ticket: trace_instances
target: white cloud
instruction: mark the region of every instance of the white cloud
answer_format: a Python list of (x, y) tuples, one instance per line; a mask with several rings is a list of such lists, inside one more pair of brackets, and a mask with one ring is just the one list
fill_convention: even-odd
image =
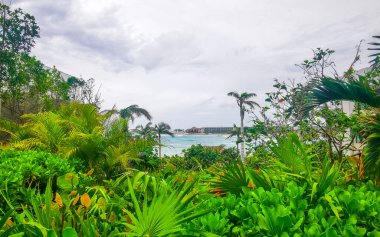
[[(15, 5), (36, 16), (37, 21), (41, 28), (41, 38), (32, 52), (47, 65), (55, 65), (65, 72), (87, 78), (93, 77), (102, 88), (102, 93), (105, 100), (104, 107), (110, 107), (115, 103), (120, 108), (135, 103), (150, 110), (155, 118), (155, 122), (164, 121), (176, 127), (181, 127), (221, 125), (228, 126), (238, 121), (238, 112), (232, 98), (225, 96), (230, 91), (252, 91), (258, 94), (257, 101), (262, 102), (273, 83), (273, 77), (285, 80), (289, 78), (300, 78), (302, 73), (293, 65), (311, 57), (311, 49), (321, 47), (335, 49), (338, 68), (342, 72), (353, 59), (356, 44), (362, 39), (369, 40), (370, 36), (379, 33), (378, 23), (380, 19), (378, 12), (380, 0), (367, 0), (359, 2), (355, 0), (316, 1), (292, 0), (275, 1), (227, 0), (129, 0), (125, 1), (111, 0), (38, 0), (16, 0)], [(367, 66), (367, 53), (363, 51), (364, 57), (359, 67)]]

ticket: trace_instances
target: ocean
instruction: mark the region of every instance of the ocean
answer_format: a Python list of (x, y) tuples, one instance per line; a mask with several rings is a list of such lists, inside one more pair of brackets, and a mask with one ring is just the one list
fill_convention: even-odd
[(227, 138), (228, 135), (222, 134), (197, 135), (191, 135), (179, 134), (172, 137), (165, 135), (162, 138), (162, 142), (164, 145), (162, 148), (162, 155), (166, 155), (170, 156), (175, 155), (183, 155), (182, 150), (189, 148), (193, 145), (201, 144), (207, 146), (215, 146), (224, 145), (227, 147), (236, 147), (236, 137), (231, 138)]

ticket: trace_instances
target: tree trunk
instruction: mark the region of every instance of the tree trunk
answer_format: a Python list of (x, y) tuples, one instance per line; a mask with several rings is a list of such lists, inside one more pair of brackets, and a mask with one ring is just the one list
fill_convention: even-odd
[(332, 146), (333, 146), (332, 144), (332, 140), (329, 136), (328, 139), (328, 152), (330, 160), (330, 161), (334, 161), (333, 149)]
[(161, 134), (158, 134), (159, 150), (159, 158), (161, 158)]
[(244, 144), (244, 111), (242, 108), (240, 111), (241, 126), (240, 129), (240, 135), (241, 141), (240, 145), (241, 155), (242, 162), (245, 162)]

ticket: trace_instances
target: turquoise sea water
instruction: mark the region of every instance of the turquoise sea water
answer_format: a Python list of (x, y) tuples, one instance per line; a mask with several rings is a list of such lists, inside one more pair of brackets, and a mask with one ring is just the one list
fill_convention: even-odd
[(215, 146), (224, 145), (227, 147), (236, 147), (236, 137), (232, 138), (227, 138), (227, 135), (211, 134), (213, 135), (180, 135), (176, 135), (175, 137), (165, 136), (162, 137), (162, 142), (165, 146), (162, 149), (162, 155), (169, 155), (167, 156), (176, 155), (182, 155), (182, 150), (191, 147), (191, 145), (195, 145), (199, 144), (209, 146)]

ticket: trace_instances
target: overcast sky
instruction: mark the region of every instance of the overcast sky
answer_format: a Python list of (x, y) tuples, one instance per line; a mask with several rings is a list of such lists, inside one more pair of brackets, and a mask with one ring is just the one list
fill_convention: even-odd
[[(110, 108), (115, 104), (119, 109), (132, 104), (138, 104), (151, 112), (155, 122), (165, 121), (175, 128), (185, 128), (193, 126), (230, 126), (239, 121), (238, 109), (232, 98), (225, 95), (230, 91), (245, 91), (258, 93), (257, 102), (262, 103), (265, 98), (265, 92), (271, 91), (274, 77), (282, 80), (302, 78), (302, 74), (295, 65), (312, 56), (312, 50), (318, 47), (336, 49), (335, 59), (339, 70), (344, 71), (352, 61), (359, 41), (364, 39), (362, 59), (357, 68), (367, 66), (367, 43), (371, 41), (370, 36), (380, 34), (380, 0), (374, 0), (283, 0), (279, 1), (269, 0), (40, 0), (13, 0), (13, 7), (20, 7), (35, 16), (41, 31), (41, 37), (32, 53), (47, 66), (55, 66), (60, 70), (69, 74), (86, 78), (95, 78), (97, 85), (101, 86), (101, 93), (104, 100), (103, 108)], [(136, 125), (145, 121), (136, 119)]]

